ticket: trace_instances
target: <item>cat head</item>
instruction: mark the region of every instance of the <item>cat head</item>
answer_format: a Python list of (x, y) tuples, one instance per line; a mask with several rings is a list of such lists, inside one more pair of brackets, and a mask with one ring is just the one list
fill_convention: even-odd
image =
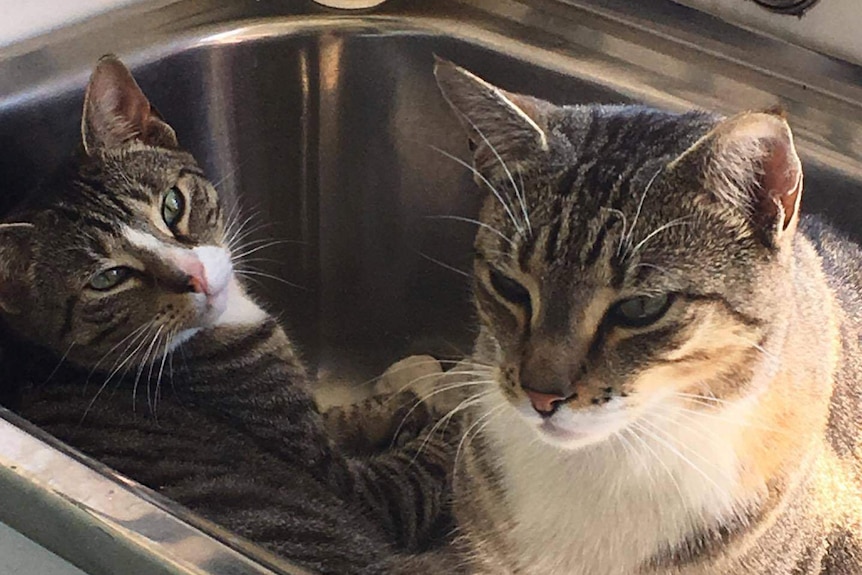
[(726, 119), (700, 112), (676, 114), (634, 106), (558, 106), (535, 98), (506, 92), (451, 63), (439, 60), (435, 68), (438, 85), (466, 129), (473, 152), (474, 177), (485, 196), (475, 243), (474, 292), (482, 329), (476, 355), (493, 369), (495, 382), (505, 399), (550, 443), (573, 449), (612, 436), (651, 412), (657, 416), (671, 405), (686, 409), (706, 409), (710, 398), (732, 402), (755, 393), (759, 376), (776, 367), (770, 350), (781, 336), (792, 305), (789, 277), (803, 176), (789, 126), (779, 112), (747, 113)]
[(94, 367), (104, 359), (103, 369), (110, 369), (114, 354), (130, 358), (130, 363), (152, 361), (203, 328), (228, 322), (255, 321), (260, 312), (245, 296), (234, 274), (219, 197), (190, 154), (180, 149), (174, 131), (148, 102), (125, 65), (110, 55), (99, 61), (87, 86), (81, 125), (82, 150), (73, 163), (21, 204), (0, 226), (0, 314), (14, 332), (79, 364)]

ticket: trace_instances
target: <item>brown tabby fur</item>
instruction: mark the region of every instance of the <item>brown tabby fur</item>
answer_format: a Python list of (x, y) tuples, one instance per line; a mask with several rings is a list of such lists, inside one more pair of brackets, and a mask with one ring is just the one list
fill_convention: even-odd
[(3, 338), (2, 388), (16, 387), (19, 413), (61, 440), (228, 529), (318, 573), (335, 575), (387, 573), (388, 566), (430, 547), (446, 533), (447, 485), (452, 464), (447, 443), (411, 437), (400, 448), (379, 450), (365, 457), (353, 457), (326, 435), (325, 424), (311, 396), (309, 374), (284, 330), (247, 295), (234, 270), (237, 230), (227, 230), (217, 192), (190, 154), (180, 148), (174, 132), (152, 107), (122, 62), (107, 56), (98, 63), (87, 88), (82, 125), (82, 151), (0, 223), (0, 334)]
[(775, 112), (742, 114), (726, 119), (699, 112), (678, 115), (632, 106), (559, 106), (503, 91), (450, 63), (439, 60), (435, 70), (440, 88), (472, 139), (477, 183), (488, 191), (476, 240), (475, 293), (482, 328), (473, 359), (497, 382), (473, 412), (457, 466), (455, 501), (461, 558), (457, 563), (466, 573), (536, 575), (849, 575), (862, 573), (862, 250), (822, 222), (799, 213), (803, 174), (787, 122)]

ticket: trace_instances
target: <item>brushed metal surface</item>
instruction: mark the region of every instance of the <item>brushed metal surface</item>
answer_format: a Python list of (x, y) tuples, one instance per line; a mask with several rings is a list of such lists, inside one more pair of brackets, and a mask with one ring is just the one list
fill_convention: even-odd
[[(0, 51), (0, 179), (3, 183), (2, 212), (66, 155), (76, 142), (83, 87), (92, 64), (105, 52), (115, 52), (133, 67), (140, 84), (229, 201), (239, 203), (257, 229), (251, 238), (283, 241), (259, 252), (261, 272), (296, 285), (261, 276), (254, 290), (271, 310), (280, 314), (309, 359), (325, 377), (355, 381), (375, 375), (392, 362), (416, 351), (451, 357), (469, 352), (474, 320), (467, 278), (457, 272), (470, 269), (473, 226), (437, 216), (474, 217), (480, 197), (467, 170), (440, 151), (467, 159), (466, 143), (456, 120), (438, 94), (431, 71), (433, 53), (449, 58), (509, 90), (527, 92), (559, 103), (636, 102), (673, 109), (707, 108), (727, 113), (781, 104), (788, 112), (806, 168), (805, 210), (825, 212), (842, 228), (859, 238), (862, 213), (862, 69), (802, 49), (752, 34), (666, 0), (637, 4), (620, 0), (389, 0), (372, 9), (343, 11), (308, 1), (200, 0), (152, 0)], [(166, 562), (183, 551), (156, 543), (150, 546)], [(156, 507), (171, 513), (171, 505), (159, 501)]]

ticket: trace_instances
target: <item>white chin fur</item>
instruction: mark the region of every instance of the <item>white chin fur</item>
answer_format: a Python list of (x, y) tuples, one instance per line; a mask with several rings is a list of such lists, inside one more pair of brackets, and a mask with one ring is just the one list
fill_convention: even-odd
[(219, 295), (213, 307), (213, 311), (218, 310), (218, 313), (208, 325), (212, 327), (226, 325), (251, 325), (259, 323), (265, 320), (267, 315), (259, 306), (252, 301), (239, 284), (235, 276), (231, 276), (227, 288)]
[(178, 347), (187, 341), (201, 330), (203, 328), (190, 328), (177, 333), (168, 345), (165, 353), (169, 353), (173, 351)]
[(605, 440), (624, 429), (630, 421), (622, 399), (616, 398), (603, 405), (586, 411), (576, 411), (563, 407), (550, 418), (541, 418), (526, 401), (517, 407), (518, 412), (525, 418), (544, 442), (565, 449), (578, 449)]
[[(553, 574), (626, 575), (640, 571), (645, 561), (683, 539), (694, 528), (734, 514), (740, 465), (735, 451), (736, 439), (745, 434), (745, 425), (738, 423), (747, 411), (744, 405), (727, 406), (720, 415), (695, 413), (669, 400), (658, 405), (636, 408), (619, 432), (585, 447), (575, 442), (538, 441), (538, 423), (515, 406), (489, 418), (480, 433), (486, 436), (505, 490), (506, 500), (517, 520), (507, 527), (506, 540), (523, 563), (511, 571), (529, 575)], [(600, 438), (616, 418), (576, 419), (559, 424), (591, 432), (590, 437)], [(483, 403), (485, 413), (495, 409), (503, 398), (493, 393)]]
[(202, 322), (205, 327), (211, 327), (223, 325), (252, 325), (263, 321), (266, 317), (266, 313), (250, 299), (238, 282), (234, 273), (229, 251), (223, 248), (214, 246), (203, 246), (192, 249), (204, 268), (210, 295), (205, 304), (206, 308), (203, 314)]

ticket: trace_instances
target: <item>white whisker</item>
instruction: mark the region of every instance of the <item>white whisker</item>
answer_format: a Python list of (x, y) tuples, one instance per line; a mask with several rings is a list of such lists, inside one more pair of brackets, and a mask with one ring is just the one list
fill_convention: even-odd
[(634, 248), (628, 252), (627, 257), (632, 257), (651, 239), (660, 233), (669, 229), (683, 225), (688, 225), (691, 218), (691, 216), (683, 216), (660, 226), (651, 232), (637, 244), (636, 244)]
[(516, 247), (516, 243), (500, 231), (493, 227), (481, 221), (465, 217), (450, 215), (437, 215), (435, 216), (426, 216), (427, 219), (446, 219), (474, 224), (478, 226), (486, 229), (493, 233), (508, 243), (512, 248)]
[(270, 279), (303, 291), (307, 291), (307, 288), (298, 284), (293, 283), (277, 276), (256, 270), (242, 269), (236, 269), (235, 273), (242, 276), (257, 276)]
[(625, 238), (625, 244), (630, 246), (632, 234), (633, 234), (643, 207), (646, 197), (654, 182), (664, 169), (664, 166), (654, 173), (648, 182), (641, 197), (628, 234)]
[(523, 233), (523, 229), (510, 207), (506, 202), (501, 194), (491, 183), (486, 177), (477, 170), (459, 158), (432, 145), (431, 148), (459, 164), (469, 170), (481, 180), (490, 190), (500, 203), (506, 212), (509, 218), (519, 233)]
[(448, 270), (456, 273), (460, 275), (468, 278), (472, 278), (472, 274), (466, 272), (439, 260), (425, 254), (417, 251), (418, 255)]

